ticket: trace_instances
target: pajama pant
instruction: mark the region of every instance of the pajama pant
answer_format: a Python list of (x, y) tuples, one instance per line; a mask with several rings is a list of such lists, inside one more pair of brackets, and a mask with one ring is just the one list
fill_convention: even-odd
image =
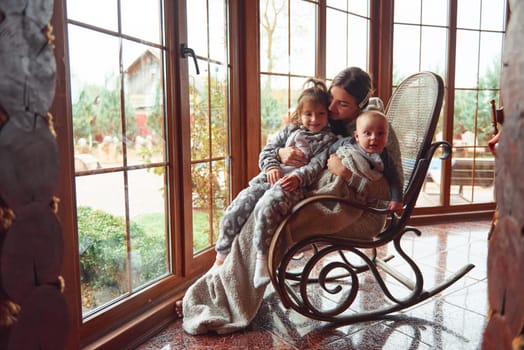
[(267, 181), (265, 174), (260, 174), (251, 180), (248, 187), (241, 191), (226, 209), (220, 224), (220, 233), (215, 247), (216, 251), (222, 254), (228, 254), (231, 248), (234, 239), (240, 232), (249, 215), (253, 212), (254, 218), (254, 245), (258, 251), (267, 254), (270, 242), (275, 230), (282, 220), (291, 210), (294, 205), (304, 198), (305, 194), (304, 189), (300, 188), (293, 192), (289, 192), (282, 189), (278, 183), (272, 186)]

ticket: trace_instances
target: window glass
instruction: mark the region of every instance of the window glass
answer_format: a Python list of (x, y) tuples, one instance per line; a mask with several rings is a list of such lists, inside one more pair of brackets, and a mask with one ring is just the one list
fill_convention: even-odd
[(327, 0), (326, 2), (327, 6), (333, 8), (341, 10), (345, 12), (348, 11), (348, 2), (349, 4), (350, 0)]
[[(315, 76), (316, 48), (316, 30), (317, 26), (316, 21), (316, 5), (300, 0), (291, 0), (290, 23), (290, 32), (289, 39), (290, 43), (289, 62), (289, 72), (298, 75)], [(305, 17), (309, 20), (304, 21)]]
[(348, 9), (349, 12), (354, 14), (368, 18), (369, 18), (369, 1), (360, 1), (349, 0)]
[(422, 0), (422, 23), (429, 25), (448, 26), (448, 5), (446, 1)]
[(485, 97), (495, 97), (496, 93), (492, 91), (487, 94), (474, 90), (461, 90), (455, 92), (455, 109), (453, 135), (453, 143), (450, 196), (450, 203), (456, 205), (489, 202), (493, 202), (494, 168), (495, 160), (486, 147), (489, 139), (493, 136), (492, 131), (489, 100)]
[(129, 291), (129, 277), (125, 270), (129, 266), (126, 254), (128, 246), (125, 218), (125, 196), (123, 172), (113, 172), (105, 174), (96, 174), (88, 176), (77, 176), (76, 180), (77, 220), (80, 270), (81, 280), (82, 313), (86, 316), (106, 306)]
[[(326, 13), (327, 20), (326, 31), (326, 78), (330, 79), (343, 69), (349, 66), (356, 66), (366, 70), (368, 66), (369, 38), (369, 18), (365, 17), (357, 16), (352, 13), (342, 11), (332, 8), (327, 8)], [(362, 12), (364, 7), (369, 8), (363, 5)], [(367, 1), (362, 3), (368, 4)]]
[(457, 0), (457, 27), (463, 29), (480, 29), (481, 11), (481, 0)]
[(394, 22), (399, 23), (421, 24), (421, 14), (422, 0), (395, 0), (394, 5)]
[[(218, 236), (218, 229), (223, 209), (229, 204), (230, 194), (230, 153), (229, 149), (230, 121), (229, 99), (230, 67), (228, 57), (228, 40), (227, 1), (187, 1), (189, 46), (195, 45), (200, 74), (196, 74), (196, 69), (188, 69), (189, 94), (188, 99), (190, 128), (192, 205), (193, 253), (212, 247)], [(189, 58), (188, 64), (193, 66), (193, 60)]]
[(260, 76), (261, 106), (261, 123), (262, 121), (261, 129), (261, 146), (265, 145), (278, 130), (287, 122), (291, 106), (290, 103), (289, 79), (286, 77), (269, 75), (265, 74)]
[[(484, 10), (493, 9), (493, 15), (484, 25), (494, 28), (499, 23), (497, 30), (502, 30), (500, 23), (504, 20), (503, 0), (498, 2), (475, 0), (458, 0), (455, 57), (455, 62), (448, 62), (448, 14), (449, 8), (448, 1), (436, 1), (422, 0), (420, 10), (417, 1), (395, 1), (395, 13), (393, 59), (393, 84), (397, 85), (407, 76), (421, 70), (431, 70), (445, 79), (448, 65), (454, 65), (455, 80), (453, 86), (446, 92), (454, 94), (454, 110), (451, 116), (453, 125), (452, 139), (448, 140), (453, 146), (452, 171), (448, 175), (443, 175), (442, 164), (437, 158), (431, 163), (430, 172), (418, 201), (417, 206), (440, 205), (444, 200), (441, 188), (442, 176), (450, 176), (451, 181), (449, 205), (457, 205), (489, 202), (493, 201), (489, 172), (483, 172), (481, 179), (472, 164), (492, 163), (493, 158), (486, 148), (487, 142), (492, 135), (490, 123), (489, 101), (497, 95), (503, 32), (480, 32), (481, 24), (485, 19)], [(443, 139), (443, 120), (439, 120), (436, 139)], [(416, 22), (419, 10), (422, 15), (420, 24)], [(444, 118), (444, 108), (441, 112), (441, 118)]]
[(128, 157), (127, 161), (129, 165), (142, 164), (153, 162), (161, 162), (165, 160), (165, 147), (163, 89), (162, 54), (161, 50), (130, 41), (123, 40), (122, 48), (124, 69), (124, 104), (126, 119), (126, 136)]
[[(168, 214), (169, 188), (167, 184), (167, 163), (164, 99), (164, 49), (152, 42), (162, 43), (162, 13), (159, 2), (149, 3), (147, 9), (138, 1), (121, 1), (119, 14), (114, 2), (92, 2), (74, 1), (67, 4), (69, 18), (77, 21), (68, 25), (68, 38), (74, 156), (75, 162), (75, 190), (81, 294), (83, 317), (105, 311), (106, 307), (138, 291), (170, 272)], [(91, 24), (114, 32), (100, 31)], [(101, 6), (94, 11), (89, 10), (97, 4)], [(121, 27), (126, 33), (117, 31)]]
[(500, 0), (483, 0), (482, 5), (481, 30), (492, 30), (499, 31), (504, 30), (505, 26), (505, 9), (506, 1)]
[(500, 72), (501, 61), (504, 37), (503, 33), (482, 32), (480, 35), (481, 38), (480, 43), (479, 71), (481, 72), (479, 82), (479, 87), (484, 88), (488, 88), (499, 89), (499, 79), (498, 72)]
[(261, 62), (260, 69), (263, 72), (278, 73), (288, 73), (289, 66), (288, 57), (289, 57), (288, 48), (289, 37), (288, 36), (288, 11), (287, 0), (278, 0), (276, 1), (260, 0), (260, 58)]
[(327, 32), (326, 39), (326, 58), (327, 62), (326, 67), (326, 75), (331, 78), (340, 71), (343, 67), (347, 66), (348, 56), (347, 58), (348, 46), (348, 42), (345, 40), (340, 40), (341, 36), (345, 38), (348, 24), (347, 15), (345, 12), (340, 11), (328, 8), (327, 11), (327, 19), (328, 17), (326, 32)]
[(445, 77), (447, 52), (447, 31), (445, 28), (429, 27), (430, 26), (421, 28), (421, 45), (420, 70), (428, 70), (436, 73), (443, 77)]
[[(120, 96), (119, 42), (117, 38), (73, 25), (69, 25), (69, 50), (71, 78), (71, 95), (73, 115), (73, 132), (74, 138), (76, 171), (90, 170), (99, 166), (108, 167), (122, 166), (123, 160), (121, 151), (122, 147)], [(92, 52), (98, 52), (94, 56)], [(96, 166), (91, 164), (97, 162)]]
[[(349, 37), (347, 49), (347, 56), (348, 58), (345, 66), (355, 66), (363, 68), (368, 67), (368, 51), (370, 39), (369, 34), (369, 19), (356, 16), (349, 16), (348, 21), (348, 29)], [(331, 75), (329, 76), (332, 77), (345, 67), (341, 67)]]
[(69, 20), (74, 20), (116, 32), (118, 29), (118, 13), (117, 0), (67, 0), (66, 9), (67, 7), (67, 16)]
[(477, 86), (478, 78), (479, 43), (480, 37), (480, 32), (475, 31), (457, 30), (456, 62), (455, 65), (455, 86), (458, 88), (473, 88)]
[(192, 48), (197, 56), (208, 56), (208, 37), (209, 33), (207, 25), (208, 19), (206, 3), (207, 5), (207, 0), (192, 0), (187, 2), (187, 43), (188, 47)]
[(421, 30), (419, 26), (415, 26), (399, 24), (395, 24), (394, 27), (393, 68), (393, 84), (397, 85), (406, 77), (420, 70), (420, 30)]
[(123, 34), (129, 35), (140, 39), (159, 44), (161, 44), (162, 36), (161, 26), (163, 22), (159, 21), (161, 11), (160, 7), (161, 3), (158, 1), (128, 0), (120, 0), (122, 23), (122, 30)]
[(138, 290), (169, 273), (169, 252), (167, 248), (169, 240), (167, 221), (167, 209), (165, 199), (165, 193), (167, 186), (167, 173), (164, 167), (153, 167), (145, 169), (138, 169), (128, 172), (128, 199), (130, 223), (130, 248), (131, 290)]
[(227, 1), (208, 1), (209, 11), (209, 23), (208, 27), (212, 30), (209, 30), (209, 57), (217, 61), (223, 62), (227, 62), (228, 42), (227, 31), (223, 30), (227, 27)]

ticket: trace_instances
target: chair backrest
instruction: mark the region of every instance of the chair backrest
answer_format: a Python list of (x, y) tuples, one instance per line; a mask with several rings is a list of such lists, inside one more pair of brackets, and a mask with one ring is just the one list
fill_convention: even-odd
[(444, 86), (442, 78), (433, 72), (419, 72), (404, 79), (394, 92), (389, 101), (386, 108), (386, 114), (399, 142), (404, 178), (404, 202), (408, 203), (416, 200), (418, 193), (411, 192), (408, 186), (412, 180), (417, 163), (429, 148), (433, 140), (434, 134), (442, 106)]

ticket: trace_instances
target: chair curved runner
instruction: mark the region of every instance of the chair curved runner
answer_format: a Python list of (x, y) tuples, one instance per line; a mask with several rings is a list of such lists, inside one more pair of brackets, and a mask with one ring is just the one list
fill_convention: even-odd
[[(451, 153), (450, 143), (443, 141), (432, 142), (443, 101), (443, 82), (441, 77), (431, 72), (419, 72), (404, 79), (394, 92), (386, 108), (386, 114), (398, 138), (402, 155), (402, 163), (405, 182), (404, 189), (404, 208), (400, 216), (385, 209), (366, 207), (347, 199), (329, 195), (318, 195), (307, 198), (295, 205), (291, 214), (282, 221), (272, 239), (268, 256), (268, 264), (271, 281), (284, 306), (310, 318), (340, 324), (346, 324), (377, 319), (424, 301), (452, 285), (474, 267), (471, 263), (428, 290), (424, 289), (424, 277), (418, 265), (402, 248), (403, 237), (409, 232), (421, 236), (421, 230), (407, 225), (426, 177), (429, 165), (437, 150), (441, 151), (440, 158), (445, 160)], [(388, 214), (386, 226), (371, 240), (364, 240), (327, 234), (312, 235), (297, 242), (289, 243), (288, 221), (307, 206), (322, 201), (335, 201), (343, 205), (375, 213)], [(392, 255), (381, 257), (386, 246), (389, 251), (391, 245), (401, 258), (402, 264), (393, 264)], [(369, 309), (370, 302), (357, 303), (364, 298), (373, 298), (377, 307)], [(364, 304), (366, 309), (361, 310)]]

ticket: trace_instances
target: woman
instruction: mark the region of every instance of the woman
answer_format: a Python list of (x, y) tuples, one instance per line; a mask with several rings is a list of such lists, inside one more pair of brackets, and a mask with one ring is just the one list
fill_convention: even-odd
[[(252, 283), (255, 271), (253, 267), (257, 252), (253, 247), (253, 214), (245, 223), (241, 232), (234, 241), (227, 258), (220, 269), (213, 269), (197, 280), (187, 291), (181, 304), (177, 302), (177, 313), (182, 314), (183, 308), (183, 329), (190, 334), (204, 334), (210, 332), (225, 334), (240, 330), (249, 325), (257, 313), (263, 299), (266, 285), (255, 287)], [(330, 88), (331, 102), (329, 107), (333, 130), (342, 135), (352, 134), (355, 127), (354, 120), (367, 105), (372, 92), (371, 79), (367, 73), (358, 68), (351, 67), (344, 70), (335, 77)], [(358, 235), (375, 235), (385, 222), (385, 217), (362, 212), (350, 228)], [(328, 161), (328, 168), (321, 177), (327, 182), (340, 182), (355, 176), (341, 163), (343, 162), (333, 154)], [(306, 163), (303, 153), (296, 148), (280, 148), (277, 153), (284, 164), (299, 167)], [(390, 133), (388, 144), (396, 164), (400, 164), (400, 154), (396, 140), (394, 133)], [(314, 194), (323, 189), (313, 188), (310, 193)], [(384, 179), (385, 187), (388, 182)]]
[[(368, 73), (357, 67), (348, 67), (337, 74), (333, 80), (330, 88), (331, 102), (329, 107), (332, 129), (337, 133), (344, 136), (353, 135), (356, 125), (355, 120), (368, 105), (373, 92), (372, 82)], [(369, 238), (377, 234), (384, 225), (386, 217), (368, 212), (359, 212), (357, 218), (353, 212), (351, 217), (344, 217), (345, 227), (328, 228), (331, 232), (336, 231), (359, 238)], [(311, 189), (310, 195), (326, 193), (342, 195), (341, 190), (335, 190), (338, 181), (351, 181), (352, 177), (359, 177), (343, 165), (342, 160), (333, 152), (327, 161), (327, 168), (315, 188)], [(301, 151), (294, 147), (280, 148), (278, 153), (282, 163), (293, 166), (302, 166), (305, 160)], [(398, 141), (394, 131), (391, 127), (386, 147), (397, 167), (397, 171), (400, 176), (401, 184), (404, 182)], [(389, 185), (384, 177), (377, 182), (373, 189), (377, 192), (367, 194), (366, 205), (377, 206), (377, 200), (388, 200)], [(324, 233), (318, 231), (318, 227), (308, 224), (309, 229), (317, 229), (317, 233)], [(373, 106), (374, 109), (383, 109), (383, 105)], [(330, 182), (329, 189), (325, 186), (325, 182)], [(299, 225), (293, 225), (294, 228), (300, 230)], [(293, 239), (300, 239), (304, 237), (294, 236)], [(331, 224), (337, 225), (332, 219)], [(347, 186), (340, 184), (339, 188)], [(383, 103), (378, 99), (379, 104)]]

